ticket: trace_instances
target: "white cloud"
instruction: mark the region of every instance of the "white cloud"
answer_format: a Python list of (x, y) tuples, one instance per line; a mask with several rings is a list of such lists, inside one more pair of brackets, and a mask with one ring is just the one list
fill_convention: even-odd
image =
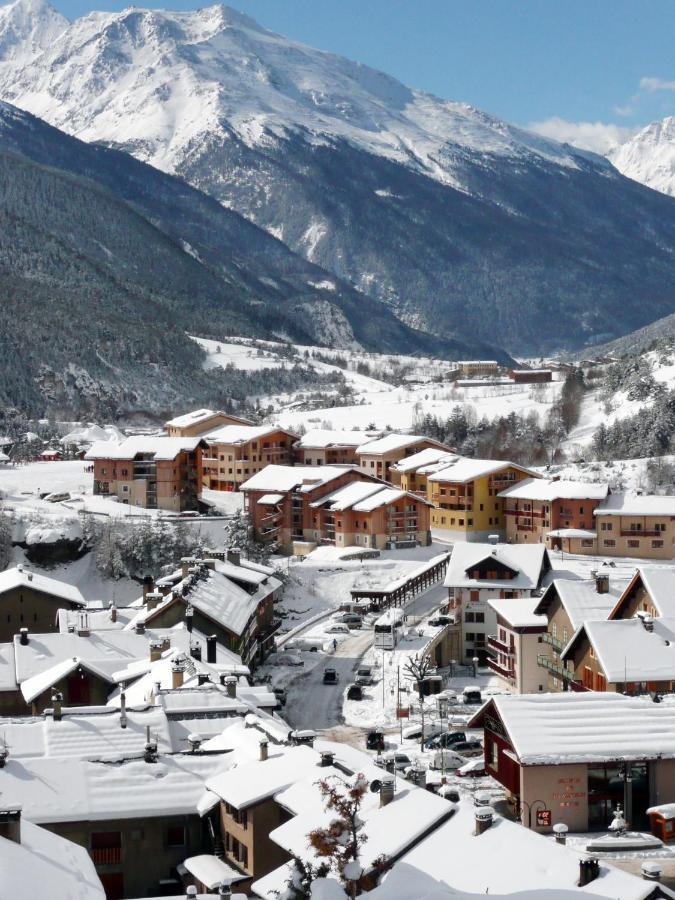
[(641, 90), (651, 93), (659, 91), (675, 91), (675, 81), (670, 81), (654, 77), (642, 77), (639, 84)]
[(533, 131), (549, 138), (604, 155), (627, 140), (635, 133), (637, 129), (622, 126), (611, 123), (595, 122), (572, 122), (555, 116), (542, 121), (532, 123), (527, 127)]

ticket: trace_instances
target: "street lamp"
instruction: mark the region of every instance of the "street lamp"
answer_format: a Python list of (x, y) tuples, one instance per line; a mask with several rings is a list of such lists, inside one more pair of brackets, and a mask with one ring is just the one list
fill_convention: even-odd
[(474, 679), (476, 678), (477, 674), (477, 667), (479, 662), (479, 658), (475, 655), (472, 660), (473, 666), (473, 675)]

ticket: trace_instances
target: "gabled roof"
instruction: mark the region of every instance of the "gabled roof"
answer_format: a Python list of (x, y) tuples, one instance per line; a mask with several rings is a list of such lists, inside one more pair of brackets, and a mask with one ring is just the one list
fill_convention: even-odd
[(430, 475), (428, 480), (434, 482), (464, 483), (494, 474), (506, 468), (512, 468), (536, 478), (538, 473), (509, 461), (501, 460), (473, 459), (458, 459), (457, 462)]
[(362, 431), (339, 431), (319, 429), (314, 429), (305, 433), (294, 445), (296, 449), (355, 448), (361, 446), (371, 440), (372, 435)]
[(612, 619), (617, 618), (624, 603), (639, 583), (645, 588), (659, 616), (675, 616), (675, 568), (663, 566), (639, 566), (633, 578), (625, 588), (608, 617)]
[(540, 694), (495, 696), (483, 706), (468, 723), (467, 727), (481, 727), (486, 716), (498, 715), (505, 728), (521, 765), (537, 765), (666, 758), (675, 758), (675, 706), (664, 703), (655, 703), (648, 697), (631, 697), (615, 692), (589, 692)]
[(200, 436), (186, 437), (151, 436), (132, 436), (119, 443), (111, 441), (97, 442), (92, 445), (85, 455), (85, 459), (90, 460), (102, 459), (125, 460), (131, 460), (140, 454), (152, 456), (155, 461), (170, 461), (176, 458), (181, 452), (191, 452), (195, 450), (202, 440)]
[(206, 788), (237, 809), (244, 809), (268, 799), (305, 776), (309, 768), (316, 768), (318, 778), (321, 773), (317, 767), (318, 755), (314, 750), (306, 746), (288, 747), (279, 747), (272, 745), (269, 749), (269, 758), (263, 762), (258, 761), (245, 763), (208, 780), (206, 784)]
[(326, 505), (333, 511), (344, 511), (350, 509), (355, 512), (361, 512), (366, 513), (387, 505), (405, 497), (418, 503), (422, 503), (428, 506), (434, 506), (430, 502), (419, 496), (387, 485), (381, 482), (360, 482), (353, 482), (318, 500), (311, 503), (311, 507), (316, 508)]
[(675, 496), (665, 496), (647, 495), (628, 492), (618, 492), (608, 495), (593, 513), (597, 516), (675, 516)]
[(21, 691), (26, 703), (30, 702), (79, 668), (85, 669), (97, 677), (112, 684), (114, 683), (111, 673), (91, 662), (74, 657), (61, 661), (53, 666), (28, 679), (21, 684)]
[(434, 464), (443, 463), (448, 464), (458, 459), (457, 454), (450, 452), (446, 449), (432, 447), (427, 448), (400, 460), (393, 465), (392, 469), (398, 472), (403, 473), (411, 471)]
[(22, 566), (16, 566), (0, 573), (0, 595), (6, 591), (21, 588), (34, 590), (51, 596), (56, 600), (62, 600), (81, 606), (86, 606), (86, 602), (79, 589), (75, 586), (27, 569)]
[(586, 619), (607, 619), (617, 600), (623, 593), (626, 582), (622, 580), (618, 582), (612, 578), (609, 584), (609, 591), (605, 593), (598, 593), (595, 579), (572, 580), (562, 579), (556, 579), (548, 585), (536, 608), (534, 613), (546, 615), (556, 595), (562, 604), (574, 630), (578, 629)]
[(252, 424), (250, 420), (217, 410), (203, 408), (181, 415), (175, 417), (165, 423), (165, 428), (174, 427), (178, 428), (191, 426), (207, 421), (215, 416), (225, 416), (242, 424)]
[(447, 452), (451, 449), (434, 439), (421, 435), (414, 435), (395, 433), (389, 433), (382, 437), (367, 442), (361, 445), (357, 450), (357, 455), (375, 455), (384, 454), (400, 450), (403, 451), (407, 448), (421, 442), (425, 442), (429, 443), (433, 446), (444, 450)]
[(204, 438), (209, 444), (238, 445), (261, 439), (270, 434), (281, 431), (293, 437), (298, 437), (294, 433), (278, 425), (236, 425), (228, 424), (215, 429), (205, 434)]
[[(468, 542), (455, 542), (444, 580), (445, 587), (479, 588), (533, 589), (537, 588), (546, 569), (550, 567), (548, 553), (545, 546), (541, 544), (521, 545), (491, 544)], [(488, 579), (480, 580), (470, 577), (468, 572), (486, 560), (494, 560), (514, 572), (516, 577), (509, 579)]]
[(552, 501), (560, 499), (601, 500), (608, 496), (609, 485), (540, 478), (529, 478), (522, 480), (500, 492), (498, 496), (507, 498), (540, 501)]
[(513, 628), (545, 628), (547, 624), (546, 616), (536, 614), (534, 611), (539, 601), (538, 598), (525, 597), (516, 599), (510, 598), (488, 598), (488, 605), (505, 621)]
[(240, 486), (240, 490), (244, 491), (286, 492), (295, 490), (301, 493), (309, 492), (317, 488), (330, 483), (350, 471), (359, 472), (359, 480), (367, 480), (356, 466), (340, 466), (336, 465), (316, 466), (289, 466), (270, 464), (250, 478)]
[(646, 628), (641, 616), (629, 619), (599, 620), (587, 621), (578, 629), (561, 654), (561, 659), (569, 659), (577, 647), (582, 646), (585, 638), (591, 645), (609, 683), (670, 681), (675, 679), (675, 618), (657, 618), (652, 620), (652, 632)]

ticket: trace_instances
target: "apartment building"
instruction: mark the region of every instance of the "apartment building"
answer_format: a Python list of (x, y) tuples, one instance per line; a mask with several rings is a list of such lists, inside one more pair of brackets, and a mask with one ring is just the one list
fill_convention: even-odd
[[(656, 496), (627, 492), (618, 492), (609, 495), (594, 511), (597, 536), (597, 552), (605, 556), (625, 556), (643, 559), (671, 559), (675, 554), (675, 496)], [(585, 552), (581, 549), (574, 552)]]
[(199, 437), (225, 425), (253, 425), (252, 421), (225, 412), (208, 409), (200, 409), (178, 416), (166, 422), (164, 426), (169, 437)]
[(106, 442), (97, 442), (86, 452), (85, 459), (94, 461), (94, 494), (115, 496), (120, 502), (139, 507), (177, 512), (196, 509), (201, 486), (202, 451), (207, 447), (201, 437), (136, 436), (125, 439), (122, 443)]
[(339, 431), (315, 429), (306, 432), (294, 445), (294, 460), (297, 465), (358, 465), (359, 461), (356, 451), (361, 446), (373, 440), (373, 434), (359, 431)]
[(489, 376), (497, 375), (499, 372), (499, 363), (494, 360), (466, 360), (460, 361), (456, 364), (461, 374), (466, 377)]
[(594, 512), (609, 493), (608, 484), (595, 484), (540, 478), (525, 478), (508, 487), (498, 495), (503, 499), (506, 528), (506, 540), (510, 543), (547, 543), (553, 549), (564, 549), (569, 551), (570, 543), (575, 541), (581, 547), (594, 550), (596, 543)]
[(438, 441), (419, 435), (398, 434), (392, 432), (361, 445), (356, 451), (360, 468), (366, 473), (388, 481), (392, 481), (392, 467), (401, 460), (418, 453), (422, 450), (430, 448), (446, 452), (452, 452), (450, 448)]
[(546, 690), (547, 677), (538, 664), (537, 659), (542, 637), (547, 628), (547, 620), (545, 616), (536, 614), (534, 610), (539, 602), (538, 598), (523, 598), (514, 603), (512, 599), (494, 598), (488, 600), (489, 605), (496, 615), (496, 633), (487, 637), (487, 648), (490, 655), (487, 659), (487, 666), (506, 683), (504, 684), (518, 694), (536, 693)]
[(269, 465), (290, 465), (293, 461), (293, 446), (299, 436), (278, 426), (225, 425), (207, 434), (205, 439), (208, 446), (202, 457), (203, 472), (202, 477), (204, 488), (222, 491), (238, 491), (243, 483)]
[(445, 531), (459, 541), (483, 541), (494, 534), (504, 540), (506, 532), (506, 517), (504, 511), (504, 501), (500, 496), (502, 491), (525, 478), (537, 478), (537, 473), (510, 462), (501, 460), (459, 459), (458, 461), (427, 476), (427, 496), (435, 508), (432, 514), (432, 527)]
[(488, 637), (496, 635), (497, 613), (488, 601), (495, 599), (513, 601), (514, 607), (518, 607), (522, 598), (529, 598), (541, 585), (551, 566), (546, 548), (542, 545), (518, 546), (459, 542), (454, 545), (443, 584), (448, 589), (448, 610), (454, 621), (451, 631), (451, 639), (455, 658), (463, 663), (470, 662), (476, 656), (483, 665), (487, 659), (489, 644)]
[(437, 448), (426, 448), (391, 465), (389, 470), (391, 483), (405, 490), (427, 498), (428, 494), (428, 476), (434, 472), (446, 467), (459, 459), (456, 454)]

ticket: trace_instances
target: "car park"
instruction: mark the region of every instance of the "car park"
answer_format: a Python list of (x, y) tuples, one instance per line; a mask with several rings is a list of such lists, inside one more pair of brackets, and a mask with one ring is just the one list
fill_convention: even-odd
[(476, 758), (469, 761), (455, 770), (455, 774), (459, 777), (482, 777), (487, 775), (484, 759), (480, 758)]
[(460, 731), (454, 732), (444, 732), (433, 736), (425, 740), (425, 746), (429, 749), (454, 748), (455, 745), (462, 742), (466, 742), (467, 738), (465, 733)]
[(325, 668), (323, 675), (323, 684), (332, 685), (336, 685), (339, 680), (339, 675), (336, 669), (332, 668)]
[(363, 699), (363, 691), (361, 686), (357, 684), (353, 684), (348, 687), (347, 692), (347, 699), (350, 700), (359, 701)]
[(326, 627), (325, 632), (327, 634), (349, 634), (350, 630), (349, 626), (345, 623), (339, 622), (335, 622)]
[(443, 749), (434, 753), (429, 767), (436, 770), (454, 771), (465, 763), (464, 758), (458, 753), (451, 749)]
[(452, 749), (466, 756), (473, 756), (483, 753), (483, 747), (480, 741), (476, 739), (470, 739), (463, 742), (459, 742), (453, 745)]

